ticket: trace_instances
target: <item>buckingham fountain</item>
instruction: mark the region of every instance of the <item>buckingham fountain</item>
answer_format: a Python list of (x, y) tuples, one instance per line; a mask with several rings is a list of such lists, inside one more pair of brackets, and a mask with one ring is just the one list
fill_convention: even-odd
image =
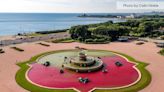
[(80, 73), (87, 73), (101, 70), (103, 66), (103, 62), (99, 57), (95, 57), (89, 56), (85, 53), (85, 50), (81, 49), (80, 48), (77, 56), (69, 57), (70, 58), (66, 57), (63, 59), (65, 59), (63, 65), (61, 66), (65, 69), (67, 69)]

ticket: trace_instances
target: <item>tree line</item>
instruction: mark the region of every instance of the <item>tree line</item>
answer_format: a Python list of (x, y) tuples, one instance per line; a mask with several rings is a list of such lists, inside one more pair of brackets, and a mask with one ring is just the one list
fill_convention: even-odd
[(144, 18), (140, 19), (134, 19), (128, 20), (125, 22), (114, 23), (111, 21), (110, 21), (103, 23), (96, 24), (82, 25), (75, 26), (71, 27), (69, 33), (71, 34), (71, 38), (77, 40), (81, 41), (82, 42), (90, 42), (88, 41), (95, 42), (113, 41), (114, 41), (118, 39), (119, 36), (127, 36), (144, 37), (158, 37), (164, 34), (162, 31), (159, 30), (162, 28), (164, 28), (164, 19), (151, 19)]

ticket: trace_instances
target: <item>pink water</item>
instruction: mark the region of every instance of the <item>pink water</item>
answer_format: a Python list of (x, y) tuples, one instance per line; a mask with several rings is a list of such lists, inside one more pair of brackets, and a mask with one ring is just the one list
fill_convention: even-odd
[[(34, 64), (32, 65), (32, 69), (28, 72), (28, 76), (31, 81), (39, 85), (47, 87), (56, 88), (75, 88), (81, 91), (82, 92), (87, 92), (92, 89), (96, 87), (101, 88), (108, 88), (125, 86), (130, 84), (134, 82), (138, 79), (139, 75), (137, 71), (132, 67), (134, 64), (128, 62), (123, 58), (118, 56), (115, 56), (111, 57), (102, 57), (102, 60), (105, 64), (108, 71), (107, 73), (104, 73), (101, 71), (90, 73), (76, 73), (65, 70), (63, 74), (60, 74), (59, 69), (54, 67), (46, 67), (42, 65), (38, 64)], [(83, 77), (83, 78), (87, 77), (90, 81), (89, 83), (85, 84), (79, 82), (78, 79), (79, 77)], [(120, 61), (124, 65), (120, 67), (117, 67), (115, 64), (116, 61)]]

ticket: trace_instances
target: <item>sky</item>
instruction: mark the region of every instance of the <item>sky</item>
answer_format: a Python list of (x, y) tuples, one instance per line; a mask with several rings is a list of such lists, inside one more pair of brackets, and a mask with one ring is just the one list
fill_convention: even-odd
[[(23, 13), (28, 12), (26, 13), (30, 12), (41, 13), (43, 12), (48, 13), (107, 13), (130, 12), (138, 12), (153, 11), (151, 10), (135, 10), (137, 11), (129, 10), (123, 10), (117, 9), (116, 2), (119, 0), (0, 0), (0, 12), (19, 12)], [(163, 1), (161, 0), (155, 0), (158, 1)], [(154, 0), (150, 0), (148, 1), (152, 1)]]

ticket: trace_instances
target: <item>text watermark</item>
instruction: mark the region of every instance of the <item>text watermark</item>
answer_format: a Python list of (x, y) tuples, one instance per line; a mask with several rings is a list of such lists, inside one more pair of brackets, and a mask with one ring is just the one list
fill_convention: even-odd
[(155, 2), (149, 1), (151, 2), (146, 1), (148, 2), (142, 1), (138, 2), (134, 1), (126, 2), (127, 1), (122, 2), (124, 1), (118, 1), (117, 4), (117, 9), (164, 9), (164, 1), (162, 2)]

